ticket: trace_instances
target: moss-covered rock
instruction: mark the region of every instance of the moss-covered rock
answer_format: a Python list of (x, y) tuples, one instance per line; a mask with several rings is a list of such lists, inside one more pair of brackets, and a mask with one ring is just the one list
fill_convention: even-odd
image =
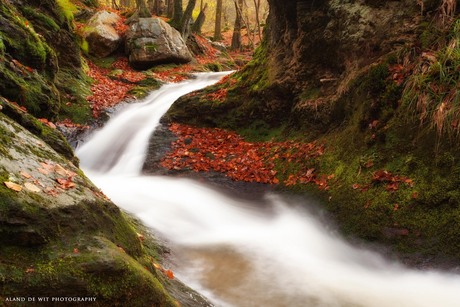
[[(0, 290), (2, 297), (83, 296), (96, 297), (96, 305), (102, 306), (122, 304), (128, 304), (132, 306), (176, 306), (174, 300), (169, 296), (160, 282), (163, 278), (153, 269), (151, 256), (155, 251), (148, 251), (139, 238), (133, 223), (112, 203), (73, 165), (49, 146), (0, 112), (0, 134), (2, 141), (0, 147), (0, 220)], [(9, 182), (18, 185), (13, 190), (7, 186)], [(34, 129), (44, 129), (37, 125)]]

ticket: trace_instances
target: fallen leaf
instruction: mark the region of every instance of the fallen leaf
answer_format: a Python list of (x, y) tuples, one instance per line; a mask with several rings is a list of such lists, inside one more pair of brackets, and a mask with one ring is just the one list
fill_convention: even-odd
[(174, 279), (174, 275), (172, 271), (168, 269), (168, 270), (165, 271), (165, 275), (170, 279)]
[(56, 180), (60, 185), (59, 187), (66, 190), (75, 187), (75, 183), (72, 182), (72, 178), (70, 177), (66, 179), (64, 178), (57, 178)]
[(47, 170), (43, 168), (37, 168), (37, 171), (45, 175), (48, 175), (50, 172)]
[(28, 190), (32, 192), (41, 192), (41, 189), (35, 185), (31, 183), (27, 182), (24, 185), (24, 187)]
[(24, 171), (21, 171), (20, 173), (24, 178), (29, 179), (32, 177), (31, 175)]
[(54, 167), (54, 171), (58, 174), (62, 176), (66, 176), (68, 175), (66, 169), (64, 169), (61, 165), (57, 164)]
[(4, 185), (8, 188), (17, 192), (20, 192), (22, 190), (22, 186), (18, 184), (8, 181), (3, 183), (6, 184)]
[(50, 187), (49, 187), (47, 188), (46, 188), (44, 192), (49, 195), (52, 196), (56, 196), (60, 193), (58, 191)]
[(74, 254), (78, 254), (79, 252), (78, 248), (74, 248), (73, 251)]

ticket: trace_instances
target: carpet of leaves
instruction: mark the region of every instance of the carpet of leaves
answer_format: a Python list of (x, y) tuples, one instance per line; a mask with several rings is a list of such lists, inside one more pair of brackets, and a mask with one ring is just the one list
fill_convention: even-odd
[(146, 77), (145, 74), (135, 71), (129, 66), (126, 58), (120, 58), (112, 64), (112, 67), (116, 69), (122, 69), (123, 71), (116, 79), (110, 78), (108, 76), (111, 70), (106, 68), (101, 68), (90, 62), (88, 64), (90, 69), (88, 75), (95, 81), (91, 87), (92, 95), (86, 98), (92, 105), (92, 110), (94, 118), (98, 118), (102, 110), (115, 105), (121, 101), (129, 97), (128, 93), (134, 86), (138, 82), (142, 80)]
[[(231, 179), (240, 181), (276, 184), (280, 182), (277, 175), (276, 165), (280, 163), (299, 164), (304, 165), (305, 161), (317, 158), (324, 153), (324, 146), (314, 143), (303, 143), (291, 141), (281, 142), (262, 142), (254, 143), (246, 141), (236, 133), (217, 128), (199, 128), (178, 124), (171, 124), (169, 129), (179, 137), (172, 145), (172, 149), (162, 160), (161, 165), (166, 168), (172, 170), (214, 171), (223, 173)], [(313, 168), (301, 167), (283, 183), (287, 185), (314, 183), (321, 189), (328, 189), (328, 181), (334, 176), (318, 175)]]

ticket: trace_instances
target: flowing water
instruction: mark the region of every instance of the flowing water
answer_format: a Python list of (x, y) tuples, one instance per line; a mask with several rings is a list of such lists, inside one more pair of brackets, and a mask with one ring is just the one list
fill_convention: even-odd
[(176, 257), (173, 268), (176, 276), (208, 297), (218, 306), (373, 306), (377, 307), (402, 306), (412, 307), (417, 306), (460, 306), (460, 276), (433, 271), (416, 271), (388, 261), (376, 253), (354, 247), (335, 235), (304, 209), (310, 204), (288, 201), (270, 192), (260, 201), (232, 198), (195, 181), (184, 179), (142, 175), (141, 171), (150, 136), (159, 122), (160, 118), (178, 97), (218, 81), (225, 73), (199, 74), (196, 79), (177, 84), (166, 85), (154, 92), (142, 102), (130, 105), (114, 116), (103, 129), (95, 133), (77, 152), (86, 173), (117, 205), (139, 217), (143, 222), (168, 240)]

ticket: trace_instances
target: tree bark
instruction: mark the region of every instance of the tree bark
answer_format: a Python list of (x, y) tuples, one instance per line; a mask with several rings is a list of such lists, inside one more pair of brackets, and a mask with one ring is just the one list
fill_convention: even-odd
[(185, 11), (182, 17), (180, 28), (180, 32), (185, 42), (186, 41), (190, 33), (192, 17), (193, 11), (196, 4), (196, 0), (189, 0)]
[(166, 16), (170, 18), (173, 18), (174, 10), (173, 0), (167, 0), (167, 7)]
[(260, 42), (262, 39), (262, 33), (260, 23), (260, 0), (253, 0), (254, 2), (255, 11), (257, 27), (258, 34), (259, 40)]
[(199, 14), (192, 28), (192, 32), (196, 33), (201, 34), (201, 30), (206, 18), (206, 12), (208, 4), (206, 3), (201, 9)]
[(222, 4), (223, 4), (222, 0), (217, 0), (216, 9), (215, 27), (214, 34), (214, 40), (221, 40), (222, 38), (222, 28), (221, 30), (222, 24)]
[(235, 50), (239, 49), (239, 51), (242, 47), (241, 31), (242, 23), (242, 12), (243, 0), (234, 0), (235, 7), (236, 11), (236, 15), (235, 20), (233, 34), (232, 36), (231, 49)]
[(171, 25), (180, 31), (181, 23), (183, 16), (183, 7), (182, 9), (183, 1), (181, 0), (174, 0), (174, 8), (173, 17), (170, 23), (171, 23)]
[(145, 0), (136, 0), (136, 4), (138, 12), (138, 15), (140, 18), (151, 17), (150, 11), (148, 9)]

